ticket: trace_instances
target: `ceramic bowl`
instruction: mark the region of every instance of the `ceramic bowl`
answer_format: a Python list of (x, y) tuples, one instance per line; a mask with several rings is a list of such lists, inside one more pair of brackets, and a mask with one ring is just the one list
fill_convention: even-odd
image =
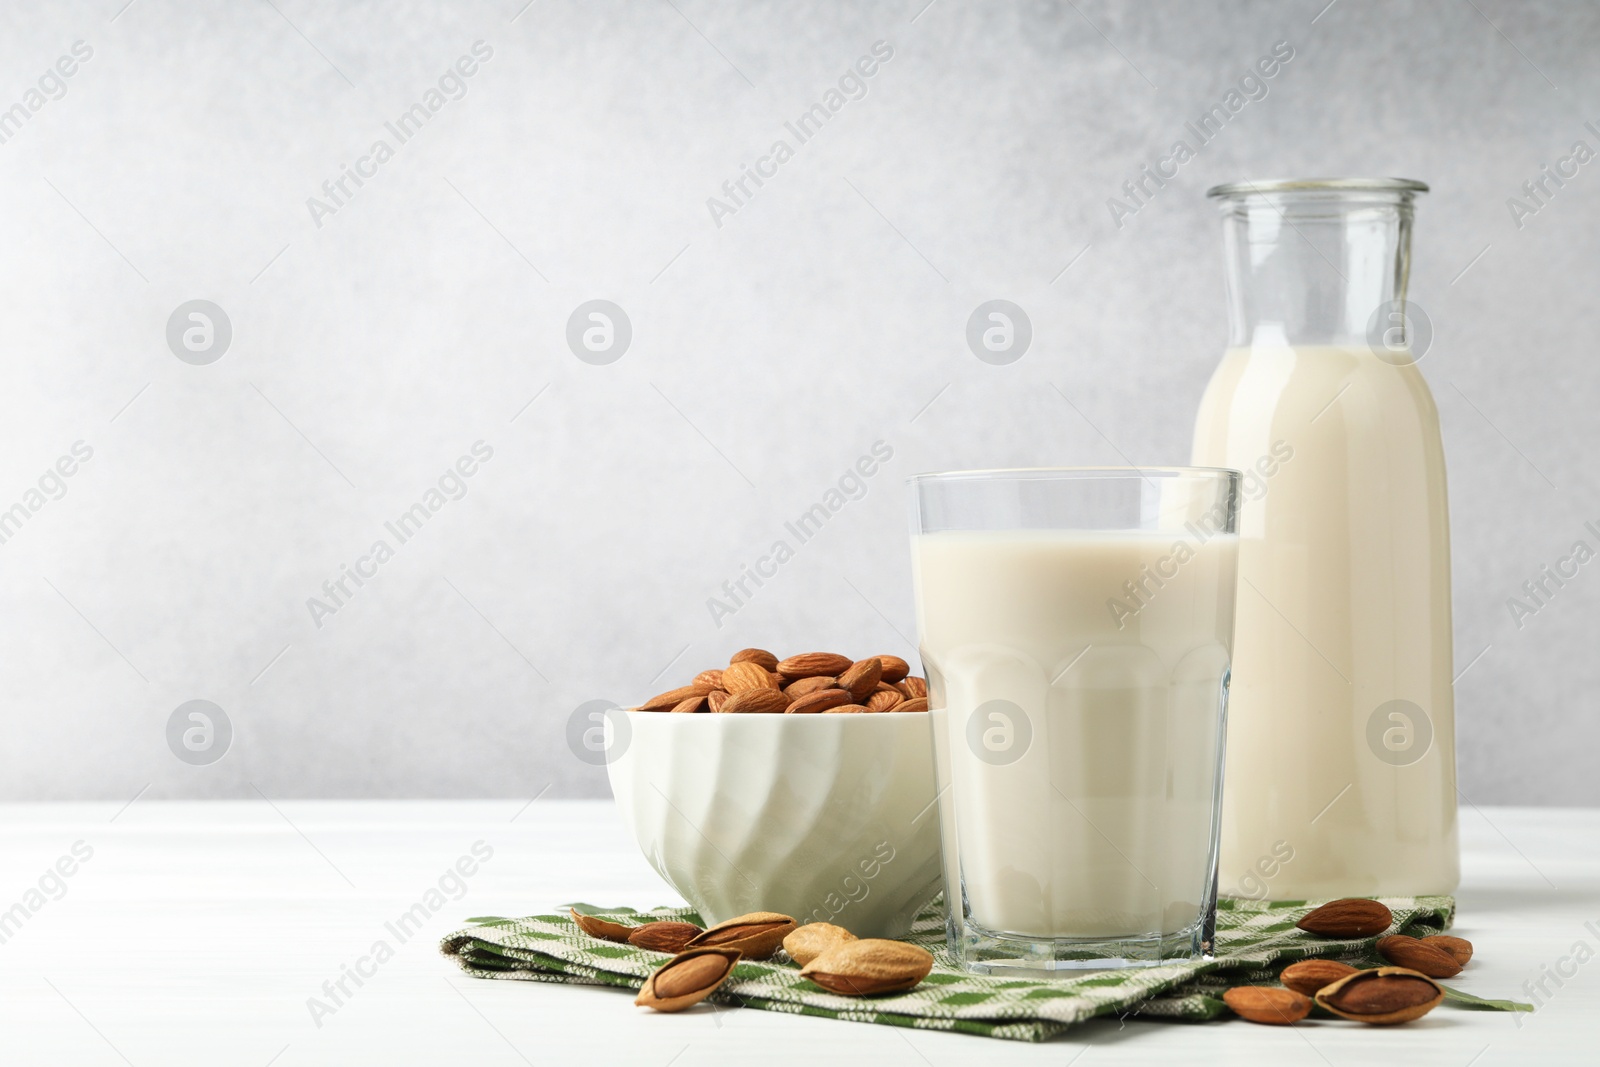
[(862, 937), (900, 937), (940, 886), (940, 854), (929, 719), (924, 713), (720, 715), (617, 711), (627, 719), (608, 764), (610, 783), (621, 813), (651, 866), (711, 924), (754, 911), (777, 911), (804, 922), (831, 921)]

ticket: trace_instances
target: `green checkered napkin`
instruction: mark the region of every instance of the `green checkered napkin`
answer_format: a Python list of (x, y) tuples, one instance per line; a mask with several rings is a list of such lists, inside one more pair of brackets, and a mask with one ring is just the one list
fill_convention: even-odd
[[(906, 940), (928, 949), (937, 959), (931, 975), (909, 993), (872, 998), (833, 995), (799, 976), (797, 965), (779, 960), (742, 962), (711, 1000), (764, 1010), (1041, 1042), (1085, 1018), (1108, 1014), (1200, 1021), (1211, 1019), (1226, 1011), (1220, 996), (1229, 986), (1272, 983), (1282, 964), (1313, 956), (1334, 957), (1359, 966), (1382, 965), (1374, 950), (1376, 939), (1328, 940), (1299, 931), (1294, 924), (1319, 902), (1261, 902), (1224, 897), (1217, 911), (1217, 959), (1121, 971), (1090, 972), (1078, 977), (1046, 981), (974, 976), (954, 966), (945, 944), (943, 906), (938, 898), (920, 913)], [(590, 938), (564, 912), (517, 919), (486, 917), (442, 940), (441, 951), (473, 977), (616, 986), (635, 990), (669, 955)], [(1454, 917), (1454, 899), (1446, 896), (1380, 898), (1393, 912), (1396, 931), (1422, 936), (1446, 930)], [(629, 925), (660, 919), (703, 923), (690, 908), (661, 908), (643, 913), (626, 908), (609, 910), (578, 904), (577, 909)], [(1452, 993), (1451, 999), (1465, 1006), (1513, 1011), (1519, 1006)]]

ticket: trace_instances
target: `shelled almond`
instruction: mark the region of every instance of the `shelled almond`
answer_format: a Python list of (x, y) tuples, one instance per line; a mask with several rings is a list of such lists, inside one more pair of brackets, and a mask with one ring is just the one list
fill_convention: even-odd
[(764, 649), (750, 648), (734, 653), (726, 667), (699, 671), (690, 684), (655, 696), (630, 710), (678, 713), (836, 714), (841, 713), (927, 712), (928, 692), (925, 679), (910, 675), (910, 665), (898, 656), (880, 655), (858, 660), (836, 653), (812, 652), (781, 659)]
[(1312, 1002), (1310, 998), (1294, 990), (1252, 986), (1241, 986), (1226, 990), (1222, 999), (1236, 1015), (1251, 1022), (1269, 1025), (1290, 1025), (1304, 1018), (1310, 1013)]
[(1391, 910), (1379, 901), (1362, 898), (1342, 898), (1325, 904), (1311, 911), (1297, 922), (1297, 927), (1318, 936), (1334, 939), (1352, 939), (1372, 936), (1388, 929), (1393, 921)]
[(1310, 997), (1341, 979), (1358, 972), (1358, 968), (1335, 960), (1312, 958), (1293, 963), (1283, 969), (1278, 979), (1285, 988)]
[(1458, 964), (1464, 967), (1472, 958), (1474, 949), (1471, 942), (1459, 937), (1447, 935), (1432, 935), (1421, 938), (1422, 943), (1440, 948), (1452, 956)]
[(1404, 935), (1392, 935), (1378, 939), (1376, 947), (1381, 956), (1395, 966), (1419, 972), (1431, 978), (1451, 978), (1461, 972), (1463, 966), (1453, 954), (1438, 944)]

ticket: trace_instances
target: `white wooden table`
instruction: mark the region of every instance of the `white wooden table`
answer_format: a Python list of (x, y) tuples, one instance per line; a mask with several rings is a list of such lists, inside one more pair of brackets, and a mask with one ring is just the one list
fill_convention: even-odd
[[(470, 980), (436, 952), (437, 938), (473, 914), (529, 914), (568, 900), (652, 906), (677, 900), (642, 860), (606, 801), (302, 802), (163, 802), (0, 805), (0, 945), (0, 1064), (287, 1067), (311, 1064), (679, 1064), (1032, 1064), (1187, 1063), (1468, 1065), (1600, 1063), (1600, 962), (1576, 962), (1600, 951), (1600, 812), (1546, 809), (1463, 809), (1465, 883), (1459, 893), (1459, 933), (1475, 941), (1478, 956), (1454, 985), (1487, 996), (1545, 1001), (1532, 1017), (1440, 1009), (1419, 1023), (1396, 1030), (1311, 1022), (1290, 1030), (1231, 1022), (1206, 1025), (1096, 1021), (1042, 1046), (708, 1006), (678, 1016), (650, 1014), (618, 990)], [(477, 842), (493, 855), (433, 899), (427, 895)], [(422, 930), (401, 942), (389, 925), (419, 902), (431, 914)], [(392, 959), (370, 956), (379, 940), (395, 947)], [(333, 1010), (312, 1015), (311, 997)], [(366, 972), (358, 986), (345, 967)]]

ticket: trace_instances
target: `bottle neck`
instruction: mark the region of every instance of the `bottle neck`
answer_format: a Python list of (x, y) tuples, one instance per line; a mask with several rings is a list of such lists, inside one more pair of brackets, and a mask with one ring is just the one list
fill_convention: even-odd
[(1224, 248), (1230, 347), (1323, 345), (1345, 347), (1382, 345), (1391, 350), (1406, 343), (1405, 301), (1410, 265), (1413, 192), (1400, 190), (1243, 192), (1220, 196), (1224, 223)]

